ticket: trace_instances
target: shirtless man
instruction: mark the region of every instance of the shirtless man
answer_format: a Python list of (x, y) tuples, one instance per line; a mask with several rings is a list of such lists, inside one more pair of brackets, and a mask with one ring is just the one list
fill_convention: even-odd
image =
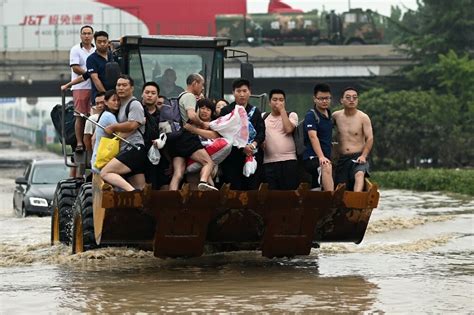
[(345, 182), (349, 189), (353, 186), (354, 191), (362, 191), (364, 187), (364, 177), (368, 176), (369, 166), (367, 159), (373, 145), (373, 134), (371, 121), (368, 115), (357, 109), (358, 103), (358, 93), (356, 89), (352, 87), (348, 87), (343, 92), (341, 100), (344, 109), (334, 112), (332, 116), (338, 132), (339, 150), (340, 155), (336, 167), (336, 184)]

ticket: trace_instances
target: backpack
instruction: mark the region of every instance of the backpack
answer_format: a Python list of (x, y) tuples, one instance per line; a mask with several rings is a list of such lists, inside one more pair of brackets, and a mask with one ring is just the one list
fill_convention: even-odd
[(182, 132), (182, 122), (180, 110), (179, 105), (179, 98), (185, 93), (181, 93), (177, 98), (165, 98), (164, 103), (161, 108), (160, 111), (159, 129), (160, 133), (164, 133), (167, 135), (167, 139), (172, 140), (177, 138)]
[[(295, 128), (292, 134), (295, 145), (296, 154), (298, 159), (301, 159), (306, 149), (306, 147), (304, 139), (305, 132), (304, 131), (304, 120), (300, 122), (299, 122), (297, 126)], [(311, 109), (311, 110), (315, 116), (316, 122), (318, 125), (319, 123), (319, 118), (314, 109)], [(270, 114), (269, 112), (264, 114), (263, 119), (264, 121)], [(288, 115), (292, 113), (290, 112), (289, 111)]]
[[(148, 111), (145, 107), (143, 107), (144, 111), (145, 121), (145, 131), (142, 133), (139, 127), (138, 129), (139, 133), (141, 134), (144, 140), (145, 150), (146, 148), (147, 152), (152, 145), (152, 141), (159, 138), (160, 133), (158, 124), (155, 119)], [(132, 100), (130, 100), (126, 106), (126, 111), (125, 109), (126, 117), (128, 118), (131, 102), (138, 99), (132, 98)]]
[[(64, 136), (65, 136), (64, 140), (67, 145), (76, 146), (75, 126), (74, 105), (72, 101), (65, 104), (64, 127)], [(62, 104), (57, 104), (52, 108), (50, 115), (55, 129), (57, 133), (60, 138), (62, 137)]]

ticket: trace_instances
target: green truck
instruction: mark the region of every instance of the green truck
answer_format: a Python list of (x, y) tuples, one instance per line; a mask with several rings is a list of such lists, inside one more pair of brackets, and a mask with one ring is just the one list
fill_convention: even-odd
[(341, 14), (337, 14), (333, 11), (319, 14), (317, 10), (306, 13), (251, 14), (244, 15), (238, 14), (216, 16), (216, 28), (217, 36), (231, 37), (233, 46), (250, 46), (295, 44), (318, 45), (379, 44), (383, 39), (383, 33), (375, 22), (376, 14), (369, 10), (352, 9)]

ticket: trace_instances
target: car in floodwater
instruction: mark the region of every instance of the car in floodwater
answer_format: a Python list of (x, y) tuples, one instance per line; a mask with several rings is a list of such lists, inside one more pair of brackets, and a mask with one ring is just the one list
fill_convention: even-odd
[(28, 164), (24, 172), (23, 176), (19, 177), (15, 180), (16, 185), (13, 197), (13, 208), (18, 217), (25, 217), (30, 214), (47, 215), (51, 215), (51, 204), (57, 183), (61, 180), (69, 177), (69, 168), (64, 164), (64, 160), (58, 159), (53, 160), (34, 160)]

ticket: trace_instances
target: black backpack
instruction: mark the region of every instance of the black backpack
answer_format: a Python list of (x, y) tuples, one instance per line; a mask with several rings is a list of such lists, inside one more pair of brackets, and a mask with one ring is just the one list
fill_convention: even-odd
[[(65, 105), (64, 128), (65, 142), (67, 145), (76, 146), (77, 143), (75, 133), (75, 124), (74, 107), (74, 103), (71, 101)], [(60, 139), (62, 136), (62, 104), (57, 104), (52, 108), (50, 115), (55, 129)]]
[[(301, 120), (296, 127), (293, 132), (293, 139), (295, 144), (296, 154), (298, 159), (301, 159), (306, 149), (304, 138), (304, 120)], [(311, 109), (311, 110), (315, 116), (316, 121), (319, 125), (319, 118), (314, 109)], [(270, 112), (268, 112), (263, 115), (263, 120), (265, 120), (270, 114)], [(288, 112), (288, 115), (292, 113)]]
[[(139, 127), (138, 130), (142, 136), (144, 140), (145, 150), (146, 148), (147, 152), (152, 145), (152, 140), (158, 139), (160, 134), (158, 124), (154, 117), (149, 113), (147, 109), (143, 105), (145, 120), (145, 131), (142, 133)], [(133, 98), (131, 101), (130, 100), (126, 106), (125, 114), (126, 112), (126, 117), (128, 117), (131, 102), (138, 99)]]

